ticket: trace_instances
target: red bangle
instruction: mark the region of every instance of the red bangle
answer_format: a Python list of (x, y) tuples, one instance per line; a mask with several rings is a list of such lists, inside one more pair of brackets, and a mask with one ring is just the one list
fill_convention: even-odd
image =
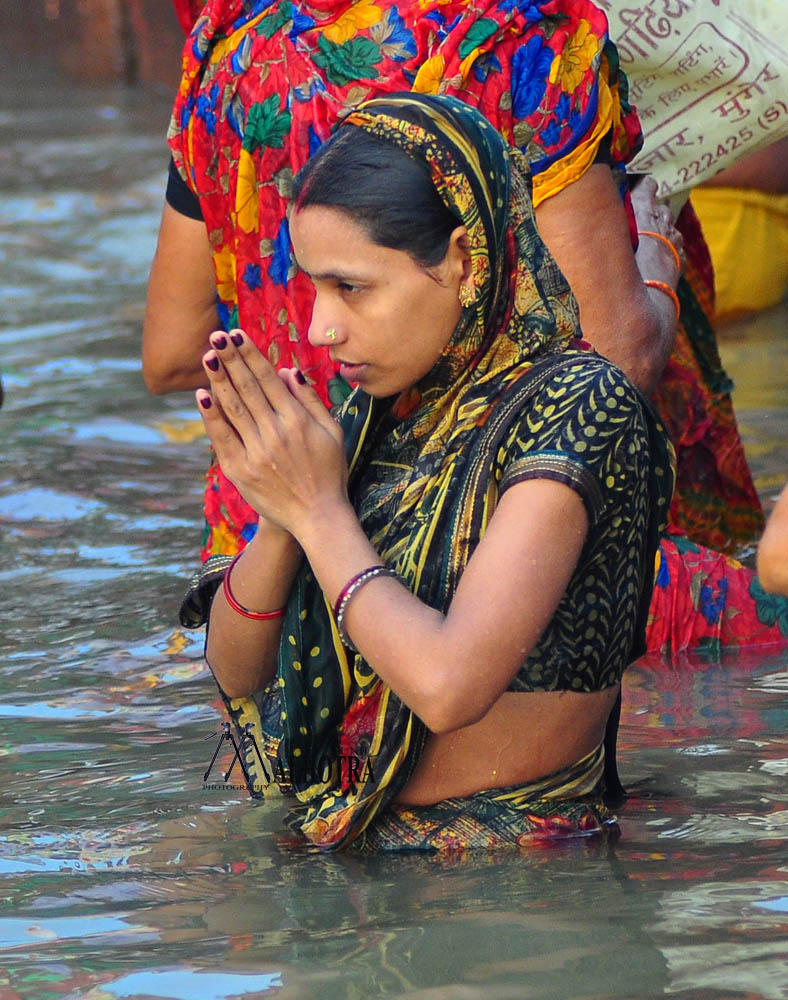
[(676, 247), (668, 238), (663, 235), (653, 231), (638, 231), (638, 236), (646, 236), (654, 238), (662, 242), (668, 246), (673, 255), (677, 269), (680, 274), (682, 270), (680, 256)]
[(681, 309), (677, 293), (667, 283), (653, 279), (644, 279), (643, 282), (646, 286), (655, 288), (665, 293), (672, 299), (676, 313), (676, 322), (678, 325)]
[(249, 610), (237, 601), (232, 592), (230, 585), (230, 576), (233, 568), (243, 553), (239, 552), (231, 562), (224, 576), (223, 583), (223, 592), (228, 604), (237, 613), (249, 619), (256, 620), (272, 620), (283, 616), (285, 612), (284, 607), (268, 612), (258, 612)]

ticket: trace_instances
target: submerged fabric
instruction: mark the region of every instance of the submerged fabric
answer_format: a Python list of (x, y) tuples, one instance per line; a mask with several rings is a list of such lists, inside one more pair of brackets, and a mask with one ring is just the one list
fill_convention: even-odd
[(481, 791), (470, 796), (451, 798), (430, 806), (392, 804), (379, 820), (361, 834), (351, 847), (353, 853), (371, 854), (388, 851), (459, 852), (527, 847), (539, 841), (599, 834), (606, 829), (617, 829), (615, 817), (601, 801), (598, 792), (603, 772), (604, 748), (600, 746), (571, 767), (543, 779), (524, 785)]
[[(587, 0), (449, 0), (412, 0), (350, 3), (346, 0), (313, 0), (299, 5), (287, 0), (208, 0), (185, 46), (183, 79), (171, 122), (170, 141), (175, 162), (199, 198), (214, 254), (220, 315), (226, 329), (241, 325), (275, 365), (297, 365), (326, 402), (341, 403), (347, 390), (321, 350), (310, 347), (305, 336), (314, 296), (308, 279), (298, 272), (291, 255), (286, 213), (291, 178), (347, 111), (369, 97), (405, 90), (456, 95), (480, 110), (508, 141), (523, 150), (532, 165), (536, 202), (581, 176), (606, 145), (611, 163), (623, 181), (622, 165), (640, 147), (639, 125), (630, 108), (603, 12)], [(256, 516), (214, 463), (209, 474), (205, 502), (207, 530), (203, 554), (234, 553), (255, 534)], [(195, 5), (179, 0), (184, 24)]]
[[(546, 645), (521, 670), (524, 690), (565, 686), (589, 691), (617, 682), (625, 665), (641, 651), (660, 521), (667, 510), (673, 480), (666, 437), (655, 426), (648, 407), (618, 368), (585, 350), (566, 350), (577, 328), (576, 306), (565, 281), (536, 232), (525, 160), (461, 101), (404, 95), (373, 102), (349, 116), (343, 128), (364, 128), (429, 166), (437, 190), (467, 228), (478, 299), (465, 311), (442, 357), (422, 380), (395, 400), (375, 400), (356, 389), (339, 414), (350, 462), (350, 494), (364, 528), (385, 564), (395, 569), (405, 585), (429, 606), (446, 611), (459, 579), (494, 511), (499, 489), (496, 474), (514, 484), (532, 458), (541, 477), (553, 471), (585, 497), (594, 522), (615, 540), (591, 538), (557, 618), (554, 641), (572, 654), (573, 674), (558, 673)], [(382, 814), (412, 774), (428, 734), (424, 726), (362, 659), (340, 643), (331, 609), (306, 564), (296, 578), (284, 620), (278, 672), (281, 733), (279, 755), (288, 763), (293, 789), (305, 805), (299, 828), (322, 849), (345, 847)], [(587, 593), (604, 593), (606, 580), (622, 588), (603, 599), (622, 601), (609, 620), (599, 619), (600, 642), (587, 634), (593, 623), (579, 618), (571, 602), (578, 600), (584, 581), (597, 574)], [(335, 758), (340, 740), (375, 762), (374, 781), (359, 781), (343, 773), (326, 781), (317, 762)], [(255, 721), (265, 700), (234, 703), (237, 716)], [(531, 409), (538, 395), (541, 412)]]

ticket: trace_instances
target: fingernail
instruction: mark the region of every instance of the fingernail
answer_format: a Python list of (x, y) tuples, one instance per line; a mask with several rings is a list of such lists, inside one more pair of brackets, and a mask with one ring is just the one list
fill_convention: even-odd
[(296, 370), (295, 374), (295, 378), (298, 383), (302, 385), (306, 384), (306, 380), (304, 376), (300, 370)]
[(219, 361), (217, 357), (213, 357), (206, 360), (206, 365), (210, 370), (215, 372), (219, 370)]
[(199, 403), (202, 408), (207, 410), (211, 408), (212, 404), (212, 400), (210, 396), (204, 396), (199, 398)]
[(232, 342), (236, 347), (240, 347), (243, 342), (243, 334), (240, 332), (236, 332), (232, 334), (231, 333), (230, 338)]
[(212, 344), (216, 349), (221, 350), (225, 349), (227, 345), (227, 339), (224, 334), (220, 334), (213, 338)]

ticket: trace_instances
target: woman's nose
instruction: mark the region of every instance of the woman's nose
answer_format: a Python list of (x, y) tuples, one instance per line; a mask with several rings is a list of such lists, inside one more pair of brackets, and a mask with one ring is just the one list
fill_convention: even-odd
[(332, 321), (331, 310), (325, 310), (316, 298), (308, 332), (308, 340), (311, 345), (317, 347), (329, 347), (341, 339), (340, 327), (338, 323)]

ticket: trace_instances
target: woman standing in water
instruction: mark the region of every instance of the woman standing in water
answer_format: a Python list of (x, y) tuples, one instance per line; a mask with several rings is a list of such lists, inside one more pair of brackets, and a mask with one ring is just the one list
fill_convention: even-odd
[[(321, 848), (441, 850), (521, 845), (534, 837), (594, 833), (610, 822), (603, 795), (617, 791), (613, 756), (605, 760), (605, 736), (625, 666), (642, 651), (658, 534), (673, 484), (667, 443), (648, 406), (623, 373), (579, 342), (576, 303), (535, 228), (527, 164), (479, 114), (457, 100), (404, 94), (361, 105), (296, 178), (290, 226), (297, 261), (317, 292), (308, 336), (356, 385), (335, 423), (297, 369), (276, 372), (241, 331), (213, 334), (202, 362), (210, 389), (197, 392), (206, 428), (224, 469), (260, 517), (259, 531), (227, 570), (211, 607), (206, 656), (237, 718), (266, 730), (266, 748), (291, 767), (302, 832)], [(335, 756), (338, 743), (358, 748), (375, 765), (368, 780), (319, 773), (318, 761)]]

